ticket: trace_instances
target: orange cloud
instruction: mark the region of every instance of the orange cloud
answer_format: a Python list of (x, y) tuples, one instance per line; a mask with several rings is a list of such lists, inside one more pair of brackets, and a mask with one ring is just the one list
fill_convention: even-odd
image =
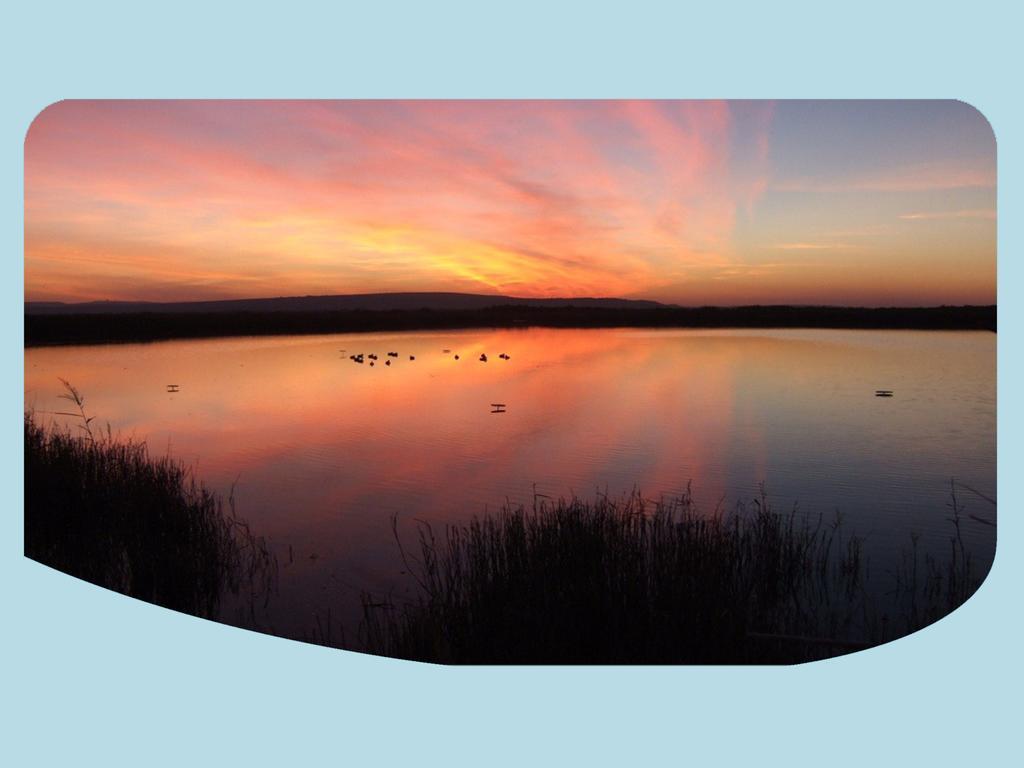
[[(25, 143), (26, 295), (30, 300), (140, 299), (161, 300), (401, 290), (456, 290), (536, 296), (621, 295), (714, 303), (739, 293), (757, 294), (758, 253), (817, 243), (808, 233), (761, 220), (765, 197), (783, 189), (826, 189), (835, 184), (858, 190), (955, 188), (994, 182), (987, 171), (939, 163), (838, 182), (824, 178), (785, 184), (771, 179), (772, 104), (752, 102), (569, 101), (380, 101), (310, 102), (68, 101), (47, 108), (33, 123)], [(792, 266), (792, 284), (819, 285), (822, 274), (808, 264)], [(835, 208), (830, 227), (866, 226)], [(854, 265), (859, 252), (832, 244), (813, 248), (838, 251)], [(907, 206), (884, 217), (892, 222)], [(763, 301), (787, 299), (765, 293)]]
[[(725, 104), (494, 102), (64, 102), (51, 107), (34, 123), (26, 143), (26, 287), (29, 297), (126, 298), (144, 294), (189, 299), (198, 282), (220, 285), (237, 274), (238, 289), (224, 288), (225, 297), (291, 286), (300, 291), (296, 275), (318, 275), (302, 292), (343, 292), (376, 288), (510, 290), (525, 295), (632, 294), (692, 263), (727, 259), (734, 204), (723, 182), (729, 109)], [(118, 270), (137, 281), (113, 280)]]

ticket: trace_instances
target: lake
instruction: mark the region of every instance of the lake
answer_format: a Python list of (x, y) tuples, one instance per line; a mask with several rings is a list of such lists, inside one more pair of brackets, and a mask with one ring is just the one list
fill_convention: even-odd
[[(116, 433), (146, 441), (153, 455), (170, 454), (193, 467), (197, 478), (225, 496), (233, 492), (237, 510), (272, 545), (281, 566), (279, 592), (267, 610), (274, 633), (310, 638), (330, 621), (354, 636), (361, 592), (406, 599), (415, 593), (392, 532), (392, 516), (407, 546), (415, 541), (417, 520), (441, 528), (511, 502), (531, 504), (535, 493), (550, 496), (641, 493), (648, 498), (679, 494), (690, 484), (699, 508), (710, 512), (758, 497), (762, 485), (776, 509), (832, 520), (839, 511), (848, 529), (862, 536), (877, 579), (916, 533), (924, 547), (941, 553), (949, 549), (951, 479), (966, 486), (958, 492), (967, 513), (994, 523), (996, 487), (996, 334), (986, 332), (797, 330), (530, 329), (245, 338), (26, 349), (25, 402), (43, 421), (67, 407), (59, 377), (83, 392), (87, 413)], [(969, 519), (962, 532), (983, 573), (994, 553), (994, 528)], [(893, 397), (876, 397), (876, 390), (893, 390)]]

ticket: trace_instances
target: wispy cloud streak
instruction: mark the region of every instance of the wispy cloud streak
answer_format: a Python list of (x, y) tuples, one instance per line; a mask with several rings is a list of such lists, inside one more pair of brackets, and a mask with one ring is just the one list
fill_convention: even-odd
[(996, 217), (996, 210), (986, 209), (969, 209), (967, 210), (922, 212), (901, 214), (899, 218), (905, 220), (917, 220), (926, 221), (948, 219), (978, 219), (994, 221)]
[[(639, 293), (655, 281), (674, 278), (690, 264), (727, 262), (737, 201), (735, 192), (761, 183), (730, 167), (730, 108), (726, 103), (598, 102), (66, 102), (52, 107), (35, 122), (26, 145), (27, 278), (30, 294), (109, 298), (108, 270), (97, 265), (114, 253), (138, 253), (140, 270), (119, 262), (141, 282), (161, 282), (168, 297), (180, 297), (220, 275), (239, 273), (239, 290), (252, 291), (254, 279), (268, 290), (323, 291), (373, 290), (382, 285), (424, 289), (516, 291), (525, 295)], [(298, 284), (312, 270), (321, 276), (318, 286)]]

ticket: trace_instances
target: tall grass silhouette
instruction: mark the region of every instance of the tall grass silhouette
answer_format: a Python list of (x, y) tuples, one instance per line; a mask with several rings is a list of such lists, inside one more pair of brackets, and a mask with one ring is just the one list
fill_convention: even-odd
[(252, 600), (268, 595), (276, 574), (276, 562), (263, 540), (251, 533), (247, 524), (235, 515), (232, 499), (227, 503), (195, 481), (187, 467), (172, 459), (151, 457), (144, 443), (116, 439), (109, 431), (99, 433), (85, 412), (83, 396), (65, 381), (66, 397), (76, 408), (67, 414), (78, 418), (77, 429), (40, 424), (33, 413), (25, 414), (25, 554), (30, 558), (87, 581), (165, 607), (205, 617), (215, 617), (223, 595), (248, 589)]
[(365, 597), (362, 641), (371, 653), (444, 663), (793, 663), (842, 654), (901, 636), (940, 618), (969, 598), (980, 582), (956, 533), (951, 561), (907, 556), (892, 575), (898, 583), (882, 601), (866, 589), (867, 571), (861, 538), (845, 534), (841, 520), (815, 522), (773, 511), (764, 496), (730, 514), (699, 515), (689, 491), (679, 498), (649, 502), (636, 493), (620, 500), (535, 500), (533, 509), (506, 507), (500, 513), (448, 528), (442, 537), (421, 523), (418, 554), (402, 553), (420, 586), (421, 600), (404, 608)]

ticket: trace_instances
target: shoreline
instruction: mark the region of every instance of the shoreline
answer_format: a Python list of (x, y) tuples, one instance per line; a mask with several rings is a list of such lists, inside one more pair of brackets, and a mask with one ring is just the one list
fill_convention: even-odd
[(169, 340), (255, 336), (318, 335), (373, 332), (528, 328), (532, 327), (563, 328), (793, 329), (804, 328), (859, 330), (963, 330), (997, 332), (997, 306), (977, 306), (912, 308), (870, 308), (771, 306), (633, 309), (578, 307), (528, 307), (512, 305), (470, 310), (378, 310), (222, 312), (182, 313), (137, 312), (94, 314), (24, 314), (24, 347), (147, 342)]

